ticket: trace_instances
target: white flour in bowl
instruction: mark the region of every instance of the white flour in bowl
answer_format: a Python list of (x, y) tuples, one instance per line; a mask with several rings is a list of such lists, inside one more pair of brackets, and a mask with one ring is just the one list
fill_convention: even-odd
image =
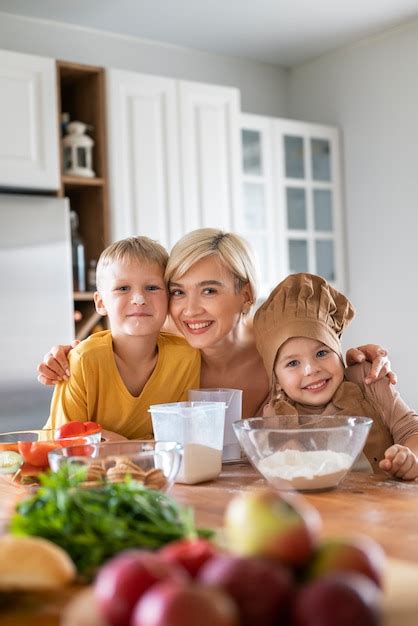
[(336, 486), (350, 468), (354, 459), (346, 453), (339, 453), (329, 450), (305, 451), (290, 449), (275, 452), (275, 453), (259, 461), (258, 466), (260, 472), (270, 481), (277, 479), (288, 481), (290, 487), (301, 490), (309, 490), (324, 489)]

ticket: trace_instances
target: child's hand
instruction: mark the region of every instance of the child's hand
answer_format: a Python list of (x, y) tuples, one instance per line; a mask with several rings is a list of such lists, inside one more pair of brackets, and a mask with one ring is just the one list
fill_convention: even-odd
[(394, 444), (385, 451), (385, 458), (379, 462), (380, 469), (385, 470), (393, 476), (405, 480), (413, 480), (418, 477), (418, 461), (416, 456), (410, 448), (398, 444)]

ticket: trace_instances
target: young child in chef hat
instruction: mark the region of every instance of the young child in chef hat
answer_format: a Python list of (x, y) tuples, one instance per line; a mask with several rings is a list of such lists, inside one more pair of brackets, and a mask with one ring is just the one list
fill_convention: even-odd
[(268, 374), (272, 376), (272, 391), (271, 400), (264, 410), (264, 415), (332, 414), (366, 416), (374, 420), (364, 451), (366, 457), (374, 471), (385, 470), (395, 477), (410, 480), (418, 478), (418, 415), (408, 407), (386, 378), (377, 381), (370, 385), (363, 383), (371, 364), (364, 363), (345, 369), (341, 348), (341, 335), (354, 316), (354, 309), (348, 299), (319, 276), (303, 273), (289, 276), (274, 289), (267, 300), (256, 312), (254, 322), (256, 344)]
[(183, 338), (160, 331), (168, 312), (168, 293), (164, 275), (168, 257), (167, 251), (157, 242), (145, 237), (131, 237), (114, 243), (103, 251), (98, 261), (96, 274), (97, 288), (94, 299), (97, 312), (108, 318), (110, 329), (93, 334), (69, 353), (71, 376), (69, 380), (57, 384), (52, 399), (50, 417), (45, 427), (56, 428), (69, 421), (97, 421), (106, 431), (112, 431), (131, 439), (150, 439), (153, 435), (148, 407), (153, 404), (187, 400), (188, 389), (198, 387), (200, 375), (200, 353), (189, 346)]

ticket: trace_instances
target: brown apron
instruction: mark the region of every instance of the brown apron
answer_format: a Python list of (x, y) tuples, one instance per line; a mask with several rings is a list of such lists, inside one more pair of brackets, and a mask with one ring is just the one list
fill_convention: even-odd
[[(379, 471), (379, 461), (383, 459), (386, 449), (393, 444), (393, 439), (388, 428), (384, 423), (378, 410), (373, 403), (366, 399), (362, 390), (358, 384), (348, 381), (344, 381), (337, 390), (330, 402), (325, 408), (318, 407), (318, 413), (325, 416), (332, 415), (362, 416), (371, 418), (373, 422), (363, 451), (375, 473)], [(303, 415), (306, 408), (290, 400), (277, 399), (273, 404), (273, 411), (275, 415)], [(313, 414), (314, 407), (309, 407), (309, 414)]]

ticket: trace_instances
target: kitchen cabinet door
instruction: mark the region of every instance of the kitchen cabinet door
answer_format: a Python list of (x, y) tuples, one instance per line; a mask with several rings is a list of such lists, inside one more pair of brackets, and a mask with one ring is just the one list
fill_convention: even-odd
[(169, 247), (182, 234), (183, 226), (180, 198), (180, 185), (176, 80), (112, 69), (107, 72), (110, 187), (111, 207), (111, 235), (113, 240), (136, 235), (146, 235)]
[(272, 122), (270, 118), (252, 115), (241, 115), (242, 127), (241, 131), (242, 153), (242, 191), (243, 195), (242, 210), (242, 227), (240, 233), (250, 242), (258, 263), (259, 285), (260, 296), (265, 297), (277, 280), (279, 268), (285, 265), (283, 241), (279, 234), (284, 231), (280, 220), (280, 213), (276, 208), (273, 162), (273, 149)]
[(239, 230), (240, 226), (241, 206), (240, 168), (241, 152), (239, 137), (239, 123), (240, 95), (237, 89), (184, 81), (180, 81), (179, 87), (180, 103), (180, 137), (184, 218), (186, 230), (209, 226), (230, 230)]
[(58, 126), (56, 92), (56, 75), (55, 60), (47, 58), (0, 50), (0, 187), (52, 190), (59, 189), (60, 162), (58, 144)]
[(243, 223), (242, 233), (251, 242), (259, 262), (261, 281), (260, 297), (265, 298), (273, 286), (290, 273), (307, 272), (318, 274), (340, 289), (344, 290), (344, 243), (340, 162), (338, 132), (336, 128), (289, 120), (248, 115), (241, 115), (241, 137), (243, 153), (242, 169), (243, 207), (242, 213)]

